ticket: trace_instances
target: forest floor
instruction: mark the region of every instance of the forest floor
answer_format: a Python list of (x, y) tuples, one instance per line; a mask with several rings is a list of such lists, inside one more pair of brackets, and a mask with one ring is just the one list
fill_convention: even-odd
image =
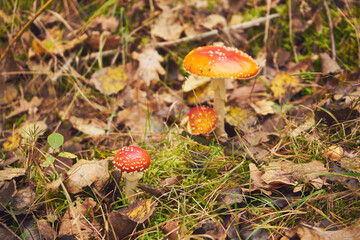
[[(0, 128), (0, 239), (213, 239), (224, 240), (247, 239), (360, 239), (360, 127), (359, 123), (360, 77), (360, 2), (353, 0), (313, 1), (293, 0), (254, 1), (236, 0), (152, 0), (120, 1), (112, 0), (82, 1), (70, 0), (46, 1), (0, 1)], [(220, 137), (213, 131), (206, 135), (197, 135), (181, 121), (195, 106), (214, 107), (214, 95), (209, 77), (196, 77), (184, 70), (183, 63), (185, 56), (195, 48), (209, 45), (235, 47), (252, 57), (259, 67), (259, 73), (248, 80), (226, 79), (225, 130), (228, 137)], [(124, 193), (124, 183), (121, 172), (112, 164), (117, 150), (130, 145), (141, 147), (149, 153), (151, 161), (136, 190), (136, 201), (132, 202)]]

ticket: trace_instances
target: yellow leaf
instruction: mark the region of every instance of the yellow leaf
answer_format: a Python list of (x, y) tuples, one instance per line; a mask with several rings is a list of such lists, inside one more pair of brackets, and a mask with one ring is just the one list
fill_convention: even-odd
[(271, 89), (275, 98), (278, 99), (282, 99), (299, 90), (298, 89), (299, 80), (293, 76), (289, 75), (291, 74), (286, 74), (282, 73), (284, 74), (278, 74), (272, 82)]
[(138, 223), (142, 223), (146, 220), (152, 215), (154, 211), (156, 206), (156, 202), (151, 199), (147, 199), (149, 200), (138, 200), (133, 203), (130, 205), (125, 209), (120, 209), (119, 213), (126, 216), (131, 220)]
[(5, 151), (11, 151), (18, 147), (19, 144), (21, 140), (21, 138), (18, 134), (14, 134), (14, 135), (7, 137), (7, 139), (5, 143), (3, 145)]
[(184, 82), (183, 86), (183, 90), (184, 92), (188, 92), (193, 90), (199, 87), (204, 85), (209, 82), (210, 82), (211, 78), (207, 77), (201, 77), (193, 75), (189, 75), (189, 76)]
[(61, 43), (62, 31), (55, 28), (54, 29), (50, 29), (49, 32), (44, 40), (33, 39), (32, 42), (32, 46), (34, 49), (38, 54), (49, 53), (53, 53), (58, 52), (61, 48), (62, 50)]
[(127, 75), (124, 68), (121, 66), (117, 67), (108, 67), (96, 72), (92, 75), (91, 81), (95, 84), (96, 89), (105, 94), (108, 95), (114, 94), (122, 90), (126, 86), (127, 82)]
[(187, 100), (189, 104), (196, 105), (200, 103), (209, 102), (209, 98), (210, 100), (213, 96), (213, 91), (208, 83), (207, 85), (200, 86), (195, 89), (194, 90), (189, 92), (187, 96)]
[(231, 125), (237, 127), (239, 126), (247, 120), (248, 116), (244, 109), (242, 109), (238, 107), (229, 107), (228, 112), (225, 117), (227, 122)]

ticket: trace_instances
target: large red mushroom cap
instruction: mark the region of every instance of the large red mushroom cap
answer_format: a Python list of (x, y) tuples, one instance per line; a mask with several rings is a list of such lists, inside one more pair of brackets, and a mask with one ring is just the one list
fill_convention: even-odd
[(206, 46), (202, 47), (199, 47), (191, 51), (185, 58), (183, 64), (184, 69), (188, 72), (195, 75), (200, 76), (220, 78), (247, 79), (254, 76), (259, 72), (259, 68), (255, 61), (247, 54), (235, 48), (219, 46)]
[(216, 126), (217, 118), (215, 113), (213, 109), (208, 107), (195, 107), (190, 110), (190, 112), (186, 114), (182, 122), (186, 122), (187, 120), (187, 129), (190, 134), (197, 135), (207, 135), (211, 133), (215, 128)]
[(150, 157), (148, 153), (146, 151), (139, 147), (135, 146), (128, 146), (119, 150), (116, 154), (114, 158), (114, 164), (120, 171), (130, 173), (142, 172), (148, 168), (150, 164)]

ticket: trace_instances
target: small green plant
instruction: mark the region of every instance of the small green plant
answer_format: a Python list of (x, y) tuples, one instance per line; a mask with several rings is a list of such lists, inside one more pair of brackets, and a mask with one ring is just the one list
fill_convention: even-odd
[[(53, 133), (49, 135), (47, 139), (48, 144), (52, 147), (54, 151), (58, 149), (63, 145), (64, 141), (64, 136), (59, 133)], [(47, 167), (54, 163), (55, 159), (56, 158), (52, 155), (49, 155), (44, 162), (40, 164), (43, 167)], [(59, 157), (72, 158), (76, 158), (77, 156), (69, 152), (67, 152), (61, 151), (58, 155)]]

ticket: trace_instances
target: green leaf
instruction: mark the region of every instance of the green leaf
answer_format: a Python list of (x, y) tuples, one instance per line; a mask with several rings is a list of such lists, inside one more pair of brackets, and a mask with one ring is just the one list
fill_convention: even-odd
[(59, 133), (53, 133), (48, 136), (47, 140), (50, 146), (55, 149), (59, 148), (64, 142), (64, 136)]
[(71, 158), (71, 159), (76, 158), (78, 157), (76, 155), (69, 152), (61, 152), (57, 155), (60, 157)]
[(47, 167), (55, 161), (55, 158), (51, 155), (49, 156), (48, 156), (44, 162), (40, 164), (40, 166), (45, 167)]

